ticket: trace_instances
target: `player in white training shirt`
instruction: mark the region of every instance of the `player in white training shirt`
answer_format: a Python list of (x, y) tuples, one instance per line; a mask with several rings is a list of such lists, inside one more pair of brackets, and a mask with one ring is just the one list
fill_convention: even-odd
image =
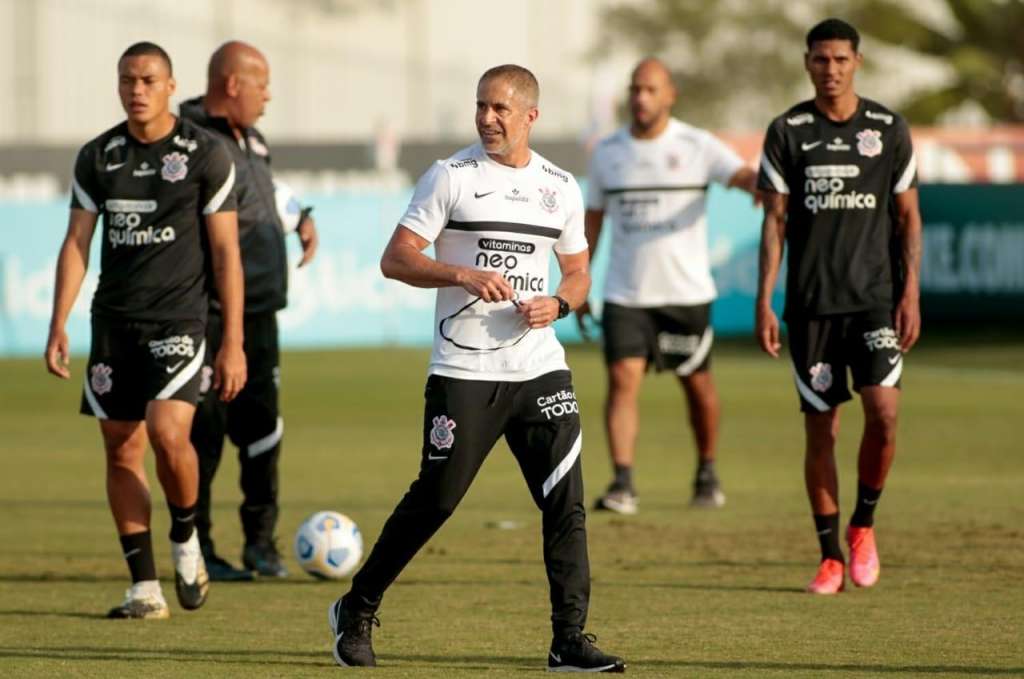
[[(612, 226), (611, 258), (605, 284), (602, 323), (609, 389), (606, 405), (606, 428), (615, 476), (606, 493), (598, 499), (595, 507), (633, 515), (637, 510), (637, 497), (632, 476), (639, 419), (637, 403), (640, 386), (647, 368), (675, 371), (685, 394), (697, 447), (698, 463), (692, 505), (718, 507), (725, 501), (714, 468), (719, 414), (718, 397), (709, 371), (711, 345), (710, 306), (716, 294), (710, 268), (705, 210), (707, 186), (713, 182), (754, 192), (757, 176), (730, 148), (709, 133), (670, 117), (677, 93), (666, 65), (655, 59), (645, 59), (633, 71), (629, 92), (632, 122), (599, 143), (590, 164), (586, 219), (587, 238), (593, 258), (606, 214)], [(591, 308), (586, 303), (576, 313), (583, 330)]]
[[(549, 582), (553, 636), (547, 668), (557, 671), (624, 671), (622, 659), (602, 653), (584, 631), (590, 590), (580, 454), (582, 441), (578, 406), (564, 353), (550, 325), (584, 302), (590, 285), (580, 189), (573, 177), (528, 148), (529, 132), (537, 116), (538, 85), (533, 75), (521, 66), (507, 65), (492, 68), (481, 77), (477, 91), (476, 121), (480, 142), (431, 167), (418, 183), (414, 196), (381, 260), (384, 275), (418, 287), (438, 288), (434, 345), (427, 382), (419, 476), (389, 518), (365, 564), (353, 578), (351, 590), (328, 609), (336, 661), (342, 665), (375, 665), (370, 632), (385, 591), (418, 551), (454, 511), (496, 441), (503, 436), (516, 457), (535, 502), (543, 514), (543, 554)], [(549, 296), (549, 260), (554, 251), (562, 273), (555, 295)], [(431, 243), (436, 247), (434, 259), (422, 253)]]

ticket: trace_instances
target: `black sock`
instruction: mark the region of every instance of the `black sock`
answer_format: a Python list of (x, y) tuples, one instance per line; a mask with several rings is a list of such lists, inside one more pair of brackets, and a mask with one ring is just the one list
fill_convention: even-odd
[(633, 491), (632, 467), (618, 464), (614, 464), (614, 476), (613, 487), (617, 489)]
[(142, 532), (119, 536), (124, 556), (130, 571), (133, 584), (142, 581), (157, 579), (151, 540), (151, 532), (147, 530)]
[(196, 508), (195, 504), (187, 508), (178, 507), (168, 502), (168, 507), (170, 511), (172, 522), (171, 520), (170, 540), (177, 543), (183, 543), (189, 540), (192, 535), (195, 528), (195, 522)]
[(839, 536), (839, 512), (828, 515), (813, 515), (814, 522), (820, 545), (822, 556), (822, 560), (829, 559), (833, 559), (844, 562), (844, 558), (840, 547)]
[(873, 515), (881, 494), (883, 490), (872, 488), (861, 483), (858, 483), (857, 501), (854, 512), (851, 518), (850, 524), (859, 527), (873, 527)]
[(714, 460), (699, 460), (696, 476), (697, 483), (702, 485), (705, 484), (713, 483), (716, 479), (714, 464)]

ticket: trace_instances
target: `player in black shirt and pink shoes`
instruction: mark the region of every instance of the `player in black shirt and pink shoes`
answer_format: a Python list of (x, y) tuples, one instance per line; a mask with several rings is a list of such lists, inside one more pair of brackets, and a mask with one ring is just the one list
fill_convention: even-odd
[(880, 572), (872, 518), (894, 456), (903, 356), (914, 345), (920, 332), (919, 293), (921, 234), (915, 158), (907, 125), (901, 117), (877, 103), (855, 94), (853, 78), (862, 61), (857, 30), (839, 19), (827, 19), (808, 32), (805, 65), (815, 89), (815, 99), (800, 103), (773, 121), (767, 131), (758, 185), (765, 195), (755, 333), (762, 349), (775, 358), (780, 351), (779, 323), (770, 305), (784, 247), (789, 246), (784, 319), (787, 325), (795, 381), (805, 418), (806, 445), (805, 480), (823, 555), (819, 568), (807, 591), (820, 594), (838, 593), (844, 586), (844, 560), (839, 541), (838, 480), (834, 453), (839, 423), (839, 405), (852, 397), (847, 387), (847, 368), (852, 373), (854, 390), (859, 391), (866, 420), (859, 450), (857, 503), (845, 535), (850, 549), (850, 578), (856, 586), (869, 587), (876, 583)]
[(246, 365), (242, 347), (243, 284), (237, 227), (233, 162), (223, 142), (191, 122), (175, 118), (168, 110), (175, 84), (169, 57), (158, 45), (145, 42), (130, 46), (118, 61), (119, 95), (128, 119), (81, 147), (74, 170), (69, 228), (58, 259), (53, 312), (45, 355), (48, 370), (59, 377), (69, 379), (66, 321), (84, 279), (92, 237), (102, 213), (100, 277), (92, 305), (92, 345), (84, 382), (81, 412), (98, 418), (106, 452), (108, 498), (133, 583), (123, 603), (110, 611), (109, 618), (167, 618), (169, 611), (156, 576), (150, 532), (151, 501), (143, 461), (148, 439), (156, 452), (157, 471), (172, 517), (170, 536), (177, 598), (184, 609), (196, 609), (206, 602), (208, 579), (194, 525), (198, 478), (196, 454), (188, 438), (198, 396), (205, 348), (204, 335), (210, 285), (216, 284), (224, 315), (223, 341), (215, 361), (214, 383), (222, 398), (230, 401), (246, 382)]

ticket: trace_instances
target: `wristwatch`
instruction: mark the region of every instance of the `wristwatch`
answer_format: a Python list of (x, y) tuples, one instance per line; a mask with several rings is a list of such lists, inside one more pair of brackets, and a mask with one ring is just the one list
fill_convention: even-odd
[(566, 317), (571, 313), (571, 309), (567, 301), (559, 296), (555, 295), (553, 297), (558, 303), (558, 310), (557, 319), (561, 319)]

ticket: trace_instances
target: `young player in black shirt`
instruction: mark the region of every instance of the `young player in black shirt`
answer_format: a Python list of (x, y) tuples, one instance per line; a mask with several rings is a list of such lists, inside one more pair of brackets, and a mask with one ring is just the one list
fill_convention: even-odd
[(149, 528), (151, 503), (143, 461), (147, 439), (155, 449), (158, 475), (173, 519), (170, 535), (178, 600), (184, 609), (199, 608), (205, 601), (209, 584), (193, 522), (197, 493), (197, 460), (189, 439), (203, 360), (208, 287), (215, 281), (224, 310), (224, 337), (215, 362), (214, 382), (224, 400), (231, 400), (246, 382), (241, 321), (243, 286), (236, 222), (233, 163), (220, 141), (192, 123), (175, 118), (167, 107), (175, 86), (170, 60), (158, 45), (138, 43), (128, 48), (118, 61), (119, 95), (128, 119), (82, 147), (75, 165), (68, 232), (58, 258), (54, 305), (45, 357), (50, 373), (68, 379), (68, 340), (64, 326), (84, 278), (93, 232), (102, 213), (100, 279), (92, 304), (92, 342), (83, 391), (81, 413), (97, 417), (106, 450), (108, 498), (133, 582), (124, 603), (110, 611), (110, 617), (165, 618), (169, 613), (156, 576)]
[(846, 377), (848, 367), (864, 408), (865, 425), (859, 451), (857, 504), (846, 533), (850, 554), (850, 577), (856, 586), (869, 587), (876, 583), (880, 570), (873, 527), (873, 513), (893, 460), (903, 356), (916, 342), (920, 329), (919, 296), (921, 225), (916, 186), (916, 164), (908, 127), (898, 115), (875, 102), (858, 96), (853, 88), (854, 75), (862, 61), (856, 29), (837, 18), (816, 25), (807, 36), (806, 68), (815, 88), (815, 98), (794, 107), (773, 121), (766, 136), (758, 187), (766, 193), (756, 319), (756, 335), (763, 350), (777, 358), (779, 347), (779, 324), (770, 304), (784, 246), (789, 246), (785, 311), (795, 380), (805, 418), (806, 442), (805, 478), (823, 558), (808, 591), (827, 595), (844, 589), (844, 561), (839, 542), (838, 482), (834, 452), (839, 421), (839, 405), (851, 398)]

